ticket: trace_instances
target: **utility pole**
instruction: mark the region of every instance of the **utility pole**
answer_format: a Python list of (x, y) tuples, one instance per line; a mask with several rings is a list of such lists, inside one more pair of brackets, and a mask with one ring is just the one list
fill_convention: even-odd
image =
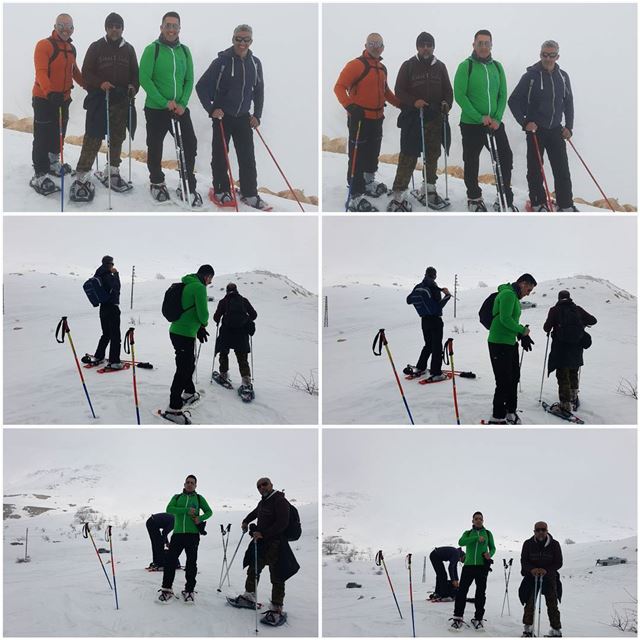
[(133, 309), (133, 294), (134, 288), (135, 270), (135, 266), (132, 267), (131, 286), (131, 295), (130, 308)]
[(324, 296), (324, 316), (323, 327), (327, 327), (329, 326), (328, 317), (328, 296)]
[(456, 318), (457, 304), (457, 296), (458, 278), (457, 274), (455, 274), (454, 283), (454, 318)]

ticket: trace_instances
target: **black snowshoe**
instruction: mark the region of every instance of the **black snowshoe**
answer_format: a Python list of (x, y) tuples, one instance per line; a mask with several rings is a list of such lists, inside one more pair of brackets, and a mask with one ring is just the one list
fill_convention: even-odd
[(158, 590), (160, 594), (156, 601), (161, 604), (167, 604), (171, 601), (176, 599), (175, 595), (171, 589), (166, 589), (162, 588)]
[(47, 196), (60, 191), (60, 187), (53, 182), (50, 178), (43, 175), (31, 177), (29, 184), (36, 192), (43, 196)]
[[(111, 183), (111, 190), (121, 193), (129, 191), (133, 189), (133, 185), (124, 180), (118, 171), (117, 173), (111, 173), (110, 181)], [(94, 174), (99, 181), (107, 188), (109, 188), (109, 176), (107, 172), (95, 171)]]
[(252, 401), (255, 397), (255, 393), (252, 384), (243, 384), (238, 387), (238, 394), (244, 403), (248, 403)]
[(90, 180), (81, 181), (76, 179), (71, 185), (69, 195), (69, 199), (73, 202), (85, 203), (90, 202), (94, 199), (95, 192), (95, 188)]
[(157, 410), (157, 415), (166, 420), (174, 423), (180, 425), (191, 425), (192, 423), (190, 416), (191, 416), (190, 411)]
[(263, 616), (260, 621), (261, 623), (276, 627), (282, 625), (286, 622), (287, 618), (287, 614), (285, 612), (281, 612), (270, 610), (263, 614)]
[[(190, 191), (190, 196), (192, 197), (192, 201), (190, 206), (193, 208), (197, 208), (202, 207), (203, 203), (202, 196), (196, 191)], [(187, 199), (183, 200), (182, 189), (179, 185), (176, 190), (176, 194), (178, 199), (186, 204), (189, 204), (185, 201)]]
[(190, 604), (195, 604), (194, 595), (195, 592), (183, 590), (181, 593), (184, 602)]
[(400, 201), (401, 200), (392, 199), (386, 208), (388, 212), (412, 212), (412, 207), (408, 200), (404, 199)]
[(212, 376), (212, 382), (215, 382), (220, 385), (228, 389), (234, 389), (228, 377), (224, 377), (217, 371), (213, 371)]
[(259, 603), (257, 603), (243, 596), (242, 594), (234, 598), (227, 596), (227, 603), (236, 608), (244, 608), (254, 610), (257, 608), (259, 609), (263, 606)]
[(560, 418), (572, 423), (577, 424), (584, 424), (584, 421), (570, 411), (566, 411), (559, 405), (561, 404), (557, 402), (550, 405), (543, 401), (542, 406), (545, 411)]
[(487, 212), (486, 205), (481, 197), (476, 199), (468, 199), (467, 204), (467, 208), (469, 212)]
[(422, 189), (413, 189), (410, 193), (422, 206), (426, 206), (432, 210), (442, 210), (450, 206), (450, 201), (441, 197), (437, 192), (433, 191), (425, 193)]
[(153, 199), (160, 203), (164, 203), (170, 201), (170, 195), (165, 184), (164, 183), (156, 184), (151, 182), (150, 188), (150, 192)]
[(347, 211), (352, 212), (378, 212), (379, 210), (374, 206), (363, 196), (357, 196), (350, 199), (347, 206)]
[(373, 181), (365, 184), (365, 191), (366, 195), (376, 198), (388, 194), (388, 187), (383, 183), (379, 182)]

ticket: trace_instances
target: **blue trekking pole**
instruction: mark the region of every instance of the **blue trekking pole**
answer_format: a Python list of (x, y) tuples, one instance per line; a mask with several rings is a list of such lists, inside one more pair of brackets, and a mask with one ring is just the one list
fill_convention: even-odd
[(350, 180), (349, 181), (349, 185), (346, 203), (345, 204), (345, 212), (348, 212), (349, 208), (349, 203), (351, 199), (353, 180), (355, 173), (356, 162), (359, 142), (360, 132), (362, 120), (361, 119), (358, 123), (355, 142), (354, 146)]
[(83, 538), (87, 539), (91, 539), (91, 541), (95, 550), (107, 581), (111, 590), (113, 590), (113, 587), (107, 573), (103, 562), (98, 551), (94, 540), (89, 527), (89, 523), (84, 523), (82, 533)]
[(392, 583), (385, 563), (383, 555), (382, 550), (377, 552), (375, 559), (375, 565), (383, 567), (389, 583), (396, 606), (401, 619), (403, 619), (402, 615)]
[(119, 610), (118, 600), (116, 580), (115, 571), (115, 563), (113, 554), (112, 541), (112, 536), (111, 534), (112, 526), (108, 525), (105, 531), (105, 540), (109, 542), (110, 550), (111, 561), (113, 581), (113, 588), (115, 596), (116, 610)]
[(415, 639), (416, 635), (415, 629), (414, 606), (413, 601), (412, 580), (411, 559), (412, 555), (410, 552), (406, 557), (406, 565), (408, 569), (409, 573), (409, 582), (410, 594), (411, 612), (412, 620), (413, 636)]

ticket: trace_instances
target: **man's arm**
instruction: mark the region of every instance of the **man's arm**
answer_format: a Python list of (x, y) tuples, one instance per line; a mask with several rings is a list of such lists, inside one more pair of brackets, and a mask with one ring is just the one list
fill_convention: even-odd
[(512, 316), (514, 307), (517, 301), (515, 294), (513, 295), (502, 295), (499, 299), (498, 319), (505, 328), (518, 334), (525, 332), (525, 327), (517, 323)]
[(489, 114), (482, 114), (476, 110), (467, 96), (469, 77), (469, 60), (465, 59), (459, 66), (454, 77), (454, 92), (455, 100), (465, 114), (478, 124), (482, 124), (483, 120), (483, 115)]
[(403, 105), (401, 106), (409, 107), (413, 107), (417, 98), (409, 93), (409, 73), (410, 63), (406, 60), (401, 66), (397, 76), (394, 88), (395, 95)]
[(97, 59), (95, 43), (92, 43), (89, 47), (85, 55), (82, 66), (82, 76), (84, 79), (86, 89), (92, 88), (95, 89), (100, 87), (100, 84), (104, 81), (97, 75)]
[(257, 507), (253, 510), (243, 519), (242, 524), (246, 526), (251, 522), (257, 518), (258, 513), (258, 509)]
[(205, 498), (201, 495), (199, 495), (200, 503), (200, 508), (203, 513), (202, 515), (199, 515), (199, 519), (201, 522), (206, 520), (212, 516), (213, 512)]
[(254, 117), (261, 121), (264, 101), (264, 80), (262, 64), (258, 59), (257, 62), (257, 69), (258, 77), (256, 86), (254, 87), (253, 96), (253, 102), (254, 106), (253, 113)]
[[(139, 72), (139, 81), (151, 101), (165, 105), (168, 101), (158, 90), (154, 82), (152, 77), (154, 70), (154, 60), (156, 43), (154, 42), (147, 46), (144, 50), (140, 61)], [(161, 51), (159, 51), (159, 56), (161, 55)]]
[(194, 300), (196, 313), (198, 320), (203, 327), (207, 326), (209, 319), (208, 303), (207, 296), (206, 287), (203, 285), (196, 287), (194, 294)]
[(515, 120), (524, 128), (526, 124), (526, 116), (525, 112), (527, 88), (528, 83), (527, 74), (525, 73), (521, 78), (508, 100), (508, 106)]
[(363, 70), (363, 64), (360, 60), (354, 59), (345, 65), (336, 82), (334, 88), (334, 92), (341, 105), (346, 109), (346, 107), (354, 102), (348, 93), (353, 83)]
[(134, 47), (130, 44), (129, 71), (129, 84), (133, 86), (136, 94), (139, 90), (140, 85), (139, 78), (139, 67), (136, 53)]
[(567, 86), (567, 95), (565, 98), (564, 112), (565, 118), (565, 127), (573, 132), (574, 120), (574, 107), (573, 94), (568, 74), (564, 74)]
[(184, 45), (182, 45), (185, 57), (186, 65), (186, 71), (181, 94), (180, 96), (176, 98), (176, 102), (186, 110), (193, 89), (194, 79), (194, 70), (192, 57), (189, 48)]
[(51, 90), (51, 85), (48, 73), (48, 69), (49, 59), (53, 52), (53, 45), (46, 39), (38, 42), (34, 51), (34, 58), (35, 74), (36, 82), (41, 87), (46, 97)]
[(503, 66), (499, 63), (495, 63), (499, 74), (499, 85), (497, 97), (497, 105), (494, 119), (499, 122), (502, 122), (507, 102), (507, 81)]

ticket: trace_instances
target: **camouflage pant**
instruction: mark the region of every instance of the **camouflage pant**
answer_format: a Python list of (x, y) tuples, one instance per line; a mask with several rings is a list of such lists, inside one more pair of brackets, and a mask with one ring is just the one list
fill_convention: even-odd
[[(278, 560), (279, 540), (275, 539), (264, 543), (265, 547), (263, 553), (258, 555), (257, 564), (259, 582), (260, 575), (265, 566), (269, 567), (272, 586), (271, 602), (277, 606), (282, 606), (285, 594), (285, 582), (274, 581), (274, 574)], [(254, 551), (251, 547), (251, 561), (248, 567), (245, 590), (250, 593), (255, 593), (256, 587), (256, 573), (254, 565)]]
[[(437, 163), (441, 153), (441, 141), (442, 121), (440, 117), (424, 123), (424, 128), (426, 159), (426, 183), (435, 185), (437, 178), (436, 170), (437, 168)], [(413, 172), (416, 166), (418, 158), (400, 152), (398, 161), (398, 165), (392, 189), (399, 192), (403, 191), (407, 189)], [(423, 145), (420, 140), (420, 147)]]
[[(242, 352), (234, 351), (237, 359), (241, 376), (246, 377), (252, 376), (248, 362), (248, 354)], [(224, 349), (219, 352), (219, 367), (220, 373), (227, 373), (229, 369), (229, 349)]]
[[(544, 595), (549, 621), (551, 628), (557, 630), (561, 628), (561, 620), (558, 606), (557, 587), (555, 579), (549, 580), (548, 585), (545, 577)], [(537, 611), (534, 611), (535, 604), (534, 601), (534, 589), (525, 605), (522, 623), (526, 625), (532, 625), (534, 622), (534, 612), (537, 618)]]
[[(113, 167), (119, 167), (121, 163), (121, 154), (122, 144), (126, 137), (126, 130), (128, 118), (128, 100), (121, 100), (121, 101), (110, 104), (110, 117), (109, 121), (110, 131), (110, 165)], [(80, 157), (77, 164), (76, 171), (78, 172), (87, 173), (91, 171), (93, 164), (102, 144), (102, 139), (94, 138), (85, 135), (83, 141)]]
[(572, 399), (572, 390), (577, 390), (579, 387), (578, 368), (560, 367), (556, 369), (556, 374), (558, 385), (560, 402), (570, 402)]

